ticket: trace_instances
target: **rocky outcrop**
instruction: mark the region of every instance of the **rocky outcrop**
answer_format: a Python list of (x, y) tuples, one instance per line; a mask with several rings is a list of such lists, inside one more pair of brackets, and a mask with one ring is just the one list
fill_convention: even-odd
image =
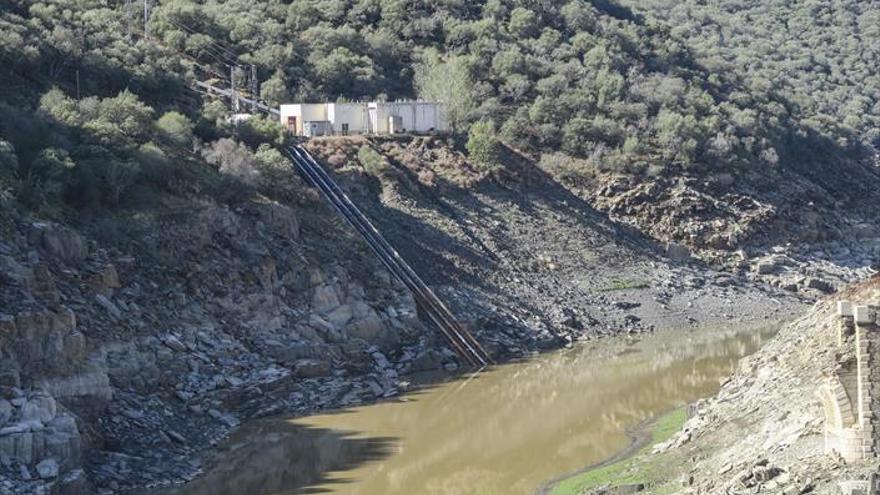
[[(402, 387), (399, 374), (432, 344), (418, 319), (413, 297), (355, 245), (329, 263), (318, 260), (325, 255), (304, 248), (299, 216), (293, 207), (262, 198), (227, 207), (197, 200), (185, 217), (164, 218), (140, 242), (146, 251), (120, 252), (90, 240), (72, 228), (18, 218), (9, 219), (0, 211), (0, 223), (12, 233), (0, 246), (0, 492), (33, 493), (65, 485), (70, 493), (91, 493), (90, 482), (109, 492), (163, 482), (188, 480), (200, 471), (197, 454), (250, 417), (355, 404), (397, 394)], [(454, 355), (436, 352), (436, 360), (421, 362), (419, 367), (453, 365)], [(138, 458), (138, 470), (132, 470), (131, 459)]]
[(4, 398), (0, 400), (0, 453), (7, 462), (18, 462), (25, 466), (32, 466), (50, 460), (68, 469), (78, 466), (81, 453), (81, 437), (74, 416), (60, 409), (54, 398), (46, 391), (37, 389), (26, 393), (14, 388), (7, 391)]
[(742, 360), (738, 371), (725, 383), (717, 397), (696, 403), (682, 431), (654, 450), (660, 455), (671, 456), (683, 468), (671, 476), (687, 480), (680, 493), (842, 493), (876, 493), (874, 477), (880, 463), (877, 453), (878, 372), (880, 368), (876, 309), (871, 309), (880, 299), (880, 279), (876, 278), (858, 286), (847, 288), (839, 298), (822, 300), (808, 315), (782, 329), (774, 340), (754, 355)]

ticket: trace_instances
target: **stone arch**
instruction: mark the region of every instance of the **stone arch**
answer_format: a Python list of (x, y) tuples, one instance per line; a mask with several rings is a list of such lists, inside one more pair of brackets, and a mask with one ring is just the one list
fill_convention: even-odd
[(822, 404), (823, 410), (825, 414), (826, 428), (838, 430), (856, 425), (856, 419), (850, 398), (838, 376), (834, 374), (820, 387), (817, 393)]
[(828, 384), (823, 384), (816, 393), (821, 402), (825, 418), (825, 427), (826, 431), (838, 431), (844, 428), (842, 413), (840, 405), (836, 399), (835, 395)]

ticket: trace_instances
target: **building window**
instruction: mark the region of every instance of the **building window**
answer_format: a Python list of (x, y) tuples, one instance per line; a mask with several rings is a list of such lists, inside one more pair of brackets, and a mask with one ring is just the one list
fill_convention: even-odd
[(347, 136), (349, 133), (349, 124), (347, 123), (343, 123), (342, 126), (342, 135)]

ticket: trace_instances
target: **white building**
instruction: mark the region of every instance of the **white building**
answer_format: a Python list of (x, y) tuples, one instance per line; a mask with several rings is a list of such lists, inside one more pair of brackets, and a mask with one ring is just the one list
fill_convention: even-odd
[(361, 103), (327, 103), (327, 116), (333, 127), (333, 133), (343, 135), (369, 133), (371, 129), (367, 111), (367, 104)]
[(418, 133), (441, 132), (448, 132), (449, 128), (443, 105), (439, 103), (416, 101), (399, 101), (393, 102), (323, 103), (295, 104), (280, 105), (280, 121), (293, 135), (304, 136), (366, 134), (390, 134), (406, 132)]
[(429, 102), (415, 101), (404, 101), (402, 102), (377, 102), (369, 103), (368, 109), (371, 128), (375, 134), (391, 134), (403, 132), (423, 133), (430, 132), (445, 132), (449, 130), (441, 104)]
[(279, 109), (281, 124), (293, 134), (301, 136), (311, 136), (315, 135), (312, 131), (322, 130), (329, 127), (327, 113), (327, 104), (288, 104), (281, 105)]

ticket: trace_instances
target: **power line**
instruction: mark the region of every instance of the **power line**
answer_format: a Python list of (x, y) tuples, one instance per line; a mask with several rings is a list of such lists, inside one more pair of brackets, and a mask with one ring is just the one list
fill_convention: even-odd
[(236, 54), (219, 43), (213, 37), (209, 36), (181, 23), (176, 22), (170, 19), (166, 19), (164, 20), (173, 26), (185, 31), (192, 35), (201, 34), (209, 38), (209, 44), (214, 48), (212, 54), (221, 59), (225, 60), (226, 63), (233, 63), (238, 64), (238, 57)]
[(151, 9), (151, 5), (150, 0), (144, 0), (143, 6), (144, 10), (144, 26), (143, 30), (145, 39), (150, 39), (149, 22)]

